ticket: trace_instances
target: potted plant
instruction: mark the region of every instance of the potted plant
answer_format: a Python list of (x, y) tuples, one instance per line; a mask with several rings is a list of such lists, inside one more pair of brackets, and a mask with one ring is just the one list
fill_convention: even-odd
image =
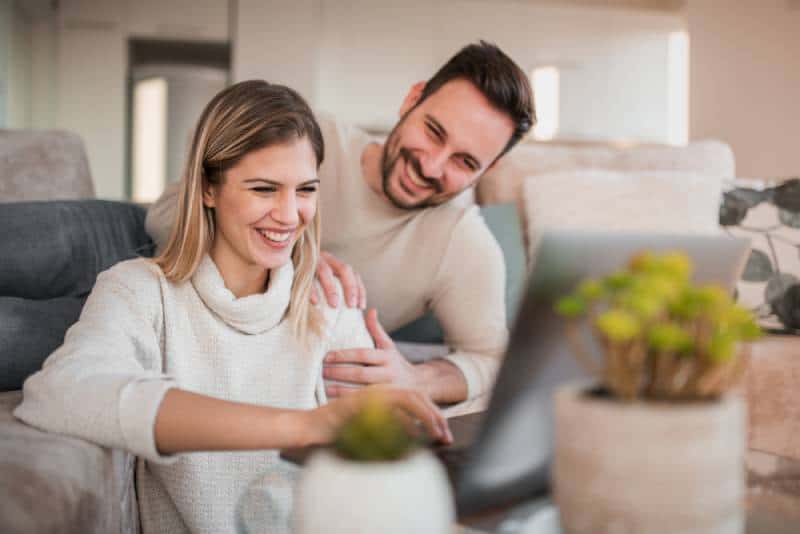
[(295, 503), (294, 527), (297, 534), (326, 533), (447, 533), (452, 531), (455, 519), (454, 504), (450, 487), (443, 467), (431, 452), (418, 446), (421, 440), (414, 437), (404, 421), (376, 396), (340, 430), (332, 450), (320, 450), (311, 457), (300, 478)]
[(567, 533), (743, 533), (744, 524), (746, 413), (743, 399), (729, 392), (746, 370), (748, 343), (762, 334), (749, 311), (738, 306), (721, 286), (695, 286), (690, 282), (692, 266), (687, 256), (677, 251), (660, 254), (645, 252), (635, 255), (624, 270), (581, 282), (574, 292), (556, 301), (556, 311), (566, 319), (565, 331), (573, 352), (598, 383), (591, 387), (566, 386), (557, 391), (555, 400), (556, 444), (553, 479), (563, 527)]

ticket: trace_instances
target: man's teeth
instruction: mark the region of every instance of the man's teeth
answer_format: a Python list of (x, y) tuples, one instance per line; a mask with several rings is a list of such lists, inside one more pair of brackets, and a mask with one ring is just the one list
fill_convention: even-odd
[(272, 241), (279, 242), (284, 242), (288, 240), (291, 236), (291, 232), (274, 232), (263, 230), (258, 230), (259, 233), (268, 239)]
[(412, 166), (409, 166), (407, 174), (412, 183), (421, 188), (426, 188), (430, 186), (423, 181), (416, 173)]

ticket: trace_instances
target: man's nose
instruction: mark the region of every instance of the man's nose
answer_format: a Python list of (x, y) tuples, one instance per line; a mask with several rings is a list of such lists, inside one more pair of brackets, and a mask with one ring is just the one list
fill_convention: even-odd
[(297, 207), (297, 201), (295, 191), (286, 191), (281, 195), (279, 195), (278, 204), (274, 207), (272, 217), (278, 222), (287, 226), (295, 226), (299, 221), (299, 217)]
[(442, 178), (449, 155), (446, 149), (440, 148), (439, 147), (428, 152), (425, 157), (421, 159), (421, 165), (423, 173), (425, 177), (438, 179)]

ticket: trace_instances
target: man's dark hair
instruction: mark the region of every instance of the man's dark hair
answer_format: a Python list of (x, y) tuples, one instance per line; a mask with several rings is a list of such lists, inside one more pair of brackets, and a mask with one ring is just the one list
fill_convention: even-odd
[(478, 43), (467, 45), (454, 55), (426, 84), (418, 103), (420, 103), (448, 82), (457, 79), (469, 80), (489, 101), (497, 109), (508, 114), (514, 123), (514, 132), (500, 155), (506, 154), (530, 129), (536, 121), (533, 97), (529, 79), (522, 69), (501, 50), (495, 45), (482, 40)]

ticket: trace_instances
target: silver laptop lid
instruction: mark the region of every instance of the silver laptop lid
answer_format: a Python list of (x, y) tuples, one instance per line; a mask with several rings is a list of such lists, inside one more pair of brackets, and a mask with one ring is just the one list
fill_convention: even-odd
[(634, 253), (644, 250), (654, 251), (683, 250), (694, 262), (694, 283), (717, 283), (732, 290), (744, 267), (750, 246), (749, 240), (724, 236), (670, 235), (559, 231), (544, 233), (537, 249), (535, 266), (513, 328), (505, 359), (498, 375), (484, 422), (458, 481), (456, 495), (460, 515), (534, 496), (547, 491), (554, 436), (551, 397), (555, 388), (565, 382), (589, 378), (572, 356), (562, 334), (563, 320), (553, 313), (553, 303), (586, 277), (599, 277), (622, 268)]

